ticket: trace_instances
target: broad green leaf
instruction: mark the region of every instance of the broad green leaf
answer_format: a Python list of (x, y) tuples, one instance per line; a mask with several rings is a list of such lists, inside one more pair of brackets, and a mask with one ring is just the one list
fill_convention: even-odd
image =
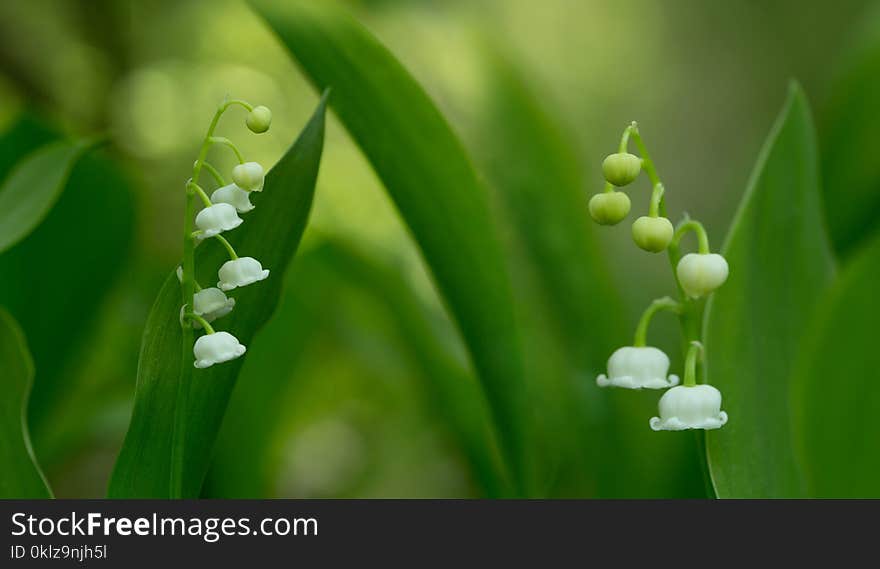
[(34, 367), (21, 330), (8, 312), (0, 307), (0, 389), (4, 395), (0, 399), (0, 463), (2, 467), (0, 474), (0, 499), (51, 498), (51, 493), (36, 461), (30, 443), (26, 422), (27, 401), (33, 378)]
[(412, 362), (419, 373), (413, 374), (414, 379), (422, 380), (416, 387), (423, 395), (425, 412), (439, 418), (470, 465), (474, 477), (486, 496), (498, 496), (506, 493), (493, 458), (496, 454), (488, 438), (488, 417), (478, 385), (451, 356), (438, 340), (428, 316), (408, 284), (394, 269), (365, 255), (354, 246), (329, 238), (299, 258), (288, 279), (279, 310), (254, 341), (254, 349), (243, 367), (241, 380), (234, 394), (224, 424), (211, 473), (213, 495), (227, 497), (263, 497), (269, 495), (279, 467), (273, 452), (279, 432), (286, 420), (281, 406), (285, 399), (278, 394), (286, 392), (304, 344), (315, 332), (315, 325), (333, 309), (332, 295), (351, 287), (359, 290), (392, 321), (393, 338), (386, 340), (404, 348), (403, 359)]
[(86, 144), (66, 141), (58, 141), (36, 150), (16, 165), (0, 187), (0, 252), (5, 251), (23, 238), (41, 222), (57, 200), (63, 190), (69, 175), (76, 161), (87, 148)]
[(880, 281), (880, 232), (859, 251), (842, 271), (840, 278), (822, 299), (806, 342), (801, 351), (795, 375), (793, 405), (800, 453), (803, 457), (810, 496), (826, 498), (880, 498), (880, 454), (878, 450), (880, 431), (877, 414), (880, 409), (880, 352), (877, 348), (876, 336), (878, 313), (877, 292)]
[(834, 270), (822, 216), (818, 177), (816, 138), (808, 104), (799, 86), (792, 85), (787, 101), (764, 146), (722, 251), (731, 267), (728, 281), (713, 295), (706, 321), (707, 379), (721, 391), (730, 421), (721, 429), (707, 433), (707, 454), (717, 496), (751, 498), (804, 496), (803, 478), (794, 456), (791, 424), (790, 379), (810, 310), (820, 298)]
[(9, 277), (0, 279), (0, 303), (5, 304), (20, 323), (27, 336), (37, 367), (29, 414), (34, 445), (43, 465), (50, 470), (61, 449), (55, 441), (71, 434), (73, 427), (57, 423), (62, 408), (67, 407), (79, 387), (71, 370), (81, 349), (90, 349), (88, 332), (100, 307), (117, 276), (125, 266), (134, 229), (134, 213), (129, 181), (120, 169), (103, 152), (90, 152), (77, 160), (57, 202), (41, 224), (23, 240), (0, 256), (0, 274)]
[(50, 128), (37, 118), (29, 114), (22, 114), (0, 137), (0, 180), (4, 180), (15, 165), (20, 160), (31, 152), (45, 145), (56, 137)]
[(437, 415), (449, 431), (458, 447), (466, 458), (474, 476), (487, 496), (497, 497), (508, 494), (507, 483), (503, 478), (496, 462), (497, 452), (489, 430), (489, 417), (486, 403), (477, 383), (439, 340), (430, 318), (415, 293), (398, 272), (373, 260), (350, 245), (336, 241), (329, 241), (322, 250), (328, 266), (340, 281), (353, 280), (378, 304), (392, 315), (399, 340), (407, 349), (407, 355), (421, 371), (424, 378), (422, 390), (426, 411)]
[(489, 87), (478, 121), (481, 135), (474, 151), (481, 159), (485, 172), (507, 207), (517, 234), (523, 242), (542, 289), (542, 299), (549, 309), (576, 370), (590, 375), (603, 366), (613, 345), (614, 332), (620, 329), (618, 308), (621, 302), (613, 288), (606, 260), (596, 241), (595, 231), (586, 206), (589, 195), (573, 143), (558, 120), (541, 103), (517, 68), (495, 49), (487, 54), (486, 74)]
[[(323, 146), (326, 95), (296, 142), (267, 176), (264, 191), (253, 198), (256, 209), (248, 214), (242, 227), (229, 234), (229, 240), (241, 255), (253, 256), (273, 272), (269, 279), (237, 291), (235, 310), (218, 323), (218, 329), (229, 330), (246, 346), (273, 312), (280, 294), (283, 274), (299, 243), (310, 209)], [(173, 271), (166, 280), (152, 309), (145, 328), (140, 358), (133, 416), (110, 482), (110, 497), (169, 497), (170, 493), (171, 442), (177, 386), (181, 366), (180, 285)], [(185, 457), (184, 496), (196, 497), (209, 465), (211, 452), (239, 371), (244, 360), (240, 359), (194, 372), (189, 402)], [(217, 270), (227, 257), (224, 249), (213, 241), (197, 248), (197, 277), (201, 283), (215, 283)]]
[(508, 273), (496, 226), (489, 209), (488, 198), (460, 142), (428, 96), (388, 50), (352, 18), (329, 3), (297, 0), (280, 5), (256, 2), (259, 11), (318, 88), (333, 87), (333, 109), (373, 165), (418, 244), (461, 331), (487, 395), (499, 435), (500, 444), (521, 490), (530, 485), (527, 416), (528, 412), (520, 350)]
[(829, 98), (821, 111), (821, 148), (825, 203), (830, 234), (836, 250), (845, 254), (852, 250), (878, 226), (877, 212), (880, 208), (880, 162), (869, 150), (876, 147), (876, 135), (880, 128), (880, 115), (877, 111), (877, 103), (880, 99), (880, 10), (874, 10), (873, 16), (862, 21), (858, 32), (854, 34), (854, 44), (845, 58), (842, 71), (831, 85)]

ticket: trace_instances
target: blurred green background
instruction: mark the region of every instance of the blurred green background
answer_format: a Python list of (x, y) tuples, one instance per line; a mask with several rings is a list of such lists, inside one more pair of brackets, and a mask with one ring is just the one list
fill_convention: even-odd
[[(512, 0), (351, 0), (348, 8), (395, 54), (427, 90), (465, 142), (481, 172), (491, 172), (503, 123), (489, 119), (505, 98), (490, 68), (500, 60), (529, 93), (576, 159), (585, 200), (602, 186), (598, 165), (615, 148), (623, 126), (637, 119), (667, 187), (670, 218), (687, 211), (703, 220), (715, 245), (720, 245), (764, 139), (784, 99), (789, 78), (801, 81), (821, 124), (842, 106), (833, 89), (876, 16), (866, 0), (768, 2)], [(9, 128), (23, 112), (34, 113), (47, 127), (75, 135), (111, 132), (111, 153), (123, 162), (134, 194), (132, 240), (112, 262), (118, 266), (91, 314), (62, 323), (79, 344), (62, 363), (36, 358), (37, 376), (30, 415), (35, 451), (58, 497), (102, 497), (130, 417), (141, 330), (160, 284), (181, 257), (180, 230), (184, 182), (213, 108), (227, 93), (273, 109), (273, 129), (262, 137), (245, 136), (234, 120), (223, 127), (251, 159), (272, 165), (283, 153), (315, 106), (317, 96), (277, 40), (245, 3), (234, 1), (33, 0), (0, 3), (0, 120)], [(310, 227), (290, 272), (280, 312), (254, 343), (233, 400), (204, 492), (208, 496), (331, 497), (474, 497), (486, 494), (474, 458), (444, 418), (445, 406), (481, 404), (428, 388), (439, 358), (449, 373), (468, 374), (464, 350), (407, 231), (360, 151), (331, 115)], [(609, 402), (617, 420), (602, 402), (589, 409), (594, 435), (590, 470), (573, 474), (562, 467), (551, 495), (704, 497), (705, 483), (693, 437), (649, 433), (656, 396), (599, 392), (588, 373), (571, 379), (591, 398)], [(667, 259), (632, 248), (628, 229), (596, 233), (622, 304), (605, 308), (615, 336), (604, 339), (610, 349), (627, 343), (638, 315), (652, 298), (673, 292)], [(516, 296), (537, 342), (528, 365), (534, 378), (559, 375), (556, 339), (545, 330), (541, 296), (509, 230)], [(676, 325), (662, 317), (651, 331), (652, 342), (671, 354), (673, 371), (681, 368)], [(41, 388), (41, 368), (64, 364), (51, 394)], [(634, 211), (647, 210), (648, 191), (632, 198)], [(561, 421), (546, 432), (564, 439), (568, 423)]]

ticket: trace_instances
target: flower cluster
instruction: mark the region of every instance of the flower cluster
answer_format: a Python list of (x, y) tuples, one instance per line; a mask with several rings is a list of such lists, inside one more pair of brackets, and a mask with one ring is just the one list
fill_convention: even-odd
[[(266, 133), (271, 123), (271, 111), (263, 106), (254, 107), (242, 100), (228, 100), (222, 104), (215, 115), (203, 142), (200, 154), (193, 167), (193, 177), (186, 183), (187, 201), (184, 237), (184, 262), (177, 272), (183, 291), (184, 304), (180, 312), (181, 325), (206, 331), (193, 343), (194, 367), (205, 368), (240, 357), (247, 350), (235, 336), (227, 332), (214, 330), (210, 323), (232, 312), (236, 304), (235, 299), (227, 296), (226, 292), (266, 279), (270, 271), (263, 268), (259, 261), (251, 257), (239, 257), (232, 245), (222, 235), (238, 227), (244, 222), (240, 216), (254, 210), (250, 194), (262, 191), (264, 182), (264, 169), (256, 162), (247, 162), (233, 142), (224, 137), (216, 137), (213, 133), (221, 115), (232, 105), (240, 105), (248, 110), (246, 125), (254, 133)], [(202, 288), (195, 278), (194, 247), (203, 241), (212, 238), (220, 240), (231, 258), (219, 268), (217, 287)], [(231, 171), (232, 183), (228, 183), (219, 171), (206, 160), (208, 151), (215, 144), (225, 145), (234, 152), (239, 162)], [(198, 184), (201, 171), (208, 171), (219, 186), (210, 195)], [(194, 213), (196, 197), (205, 205), (198, 213)]]
[[(624, 130), (618, 152), (605, 158), (602, 168), (606, 183), (604, 192), (594, 195), (589, 202), (589, 211), (592, 218), (601, 225), (616, 225), (627, 217), (632, 206), (628, 195), (618, 189), (630, 185), (643, 170), (652, 182), (652, 191), (648, 214), (635, 220), (631, 228), (633, 240), (639, 248), (652, 253), (667, 251), (680, 295), (678, 300), (666, 297), (655, 300), (645, 311), (636, 329), (633, 345), (619, 348), (609, 357), (606, 374), (598, 375), (596, 382), (601, 387), (612, 386), (633, 389), (668, 389), (659, 400), (659, 415), (648, 422), (653, 430), (718, 429), (727, 422), (727, 414), (721, 410), (721, 392), (707, 383), (697, 384), (698, 362), (705, 354), (700, 333), (706, 298), (726, 281), (730, 269), (724, 257), (710, 250), (707, 233), (701, 223), (686, 216), (675, 228), (665, 213), (665, 189), (648, 154), (639, 132), (635, 121)], [(681, 323), (686, 346), (684, 379), (681, 386), (677, 375), (668, 375), (670, 360), (663, 351), (646, 345), (647, 330), (652, 317), (659, 311), (668, 311), (677, 315)], [(698, 240), (698, 252), (680, 255), (680, 241), (687, 232), (694, 232)], [(635, 142), (642, 157), (629, 153), (627, 149), (630, 138)]]

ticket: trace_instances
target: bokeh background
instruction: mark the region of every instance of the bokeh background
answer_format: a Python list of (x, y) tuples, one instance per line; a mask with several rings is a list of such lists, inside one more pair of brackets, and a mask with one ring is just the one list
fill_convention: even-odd
[[(576, 157), (585, 199), (602, 185), (598, 164), (615, 148), (623, 126), (637, 119), (666, 185), (671, 218), (686, 211), (704, 221), (714, 244), (720, 245), (764, 139), (794, 77), (804, 86), (820, 125), (841, 105), (834, 88), (878, 19), (876, 7), (866, 0), (760, 2), (532, 0), (351, 0), (347, 7), (414, 73), (462, 137), (479, 168), (492, 167), (492, 138), (502, 136), (486, 118), (499, 103), (491, 65), (500, 59), (529, 92)], [(222, 127), (250, 158), (270, 165), (281, 156), (313, 109), (318, 97), (273, 35), (242, 1), (33, 0), (0, 2), (0, 121), (6, 130), (28, 112), (50, 128), (74, 135), (110, 132), (112, 153), (124, 163), (134, 201), (130, 243), (113, 263), (117, 268), (88, 317), (62, 323), (77, 346), (60, 364), (52, 393), (42, 391), (40, 352), (30, 418), (35, 451), (58, 497), (102, 497), (131, 414), (141, 330), (160, 284), (181, 257), (180, 231), (184, 182), (213, 109), (226, 93), (273, 109), (273, 128), (263, 137), (250, 136), (235, 119)], [(283, 306), (251, 350), (217, 449), (217, 463), (204, 488), (207, 496), (338, 497), (476, 497), (484, 494), (463, 449), (444, 421), (444, 400), (426, 388), (434, 371), (424, 362), (424, 344), (411, 339), (415, 325), (432, 349), (465, 367), (463, 349), (413, 243), (368, 163), (335, 119), (331, 117), (311, 221), (298, 257), (288, 273)], [(590, 397), (610, 399), (619, 416), (634, 421), (610, 433), (600, 405), (588, 412), (597, 419), (594, 442), (599, 460), (576, 483), (560, 479), (555, 495), (697, 497), (705, 495), (705, 483), (693, 438), (656, 435), (646, 429), (657, 398), (591, 392)], [(609, 271), (623, 301), (609, 316), (622, 330), (608, 345), (624, 345), (644, 305), (673, 289), (666, 257), (646, 255), (631, 245), (629, 231), (618, 228), (597, 234)], [(530, 324), (541, 337), (541, 301), (525, 267), (512, 263), (520, 303), (532, 307)], [(659, 318), (651, 340), (672, 355), (679, 353), (675, 323)], [(633, 193), (634, 211), (647, 210), (647, 183), (643, 194)], [(552, 364), (535, 359), (535, 375), (554, 373)], [(510, 229), (511, 257), (517, 260), (515, 230)], [(215, 162), (231, 168), (229, 159), (220, 153)], [(589, 391), (593, 377), (577, 377)]]

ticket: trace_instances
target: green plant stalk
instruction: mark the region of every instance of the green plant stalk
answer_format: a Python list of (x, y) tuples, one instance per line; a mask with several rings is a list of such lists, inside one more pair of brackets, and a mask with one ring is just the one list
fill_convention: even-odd
[[(680, 239), (686, 231), (693, 230), (698, 236), (698, 252), (703, 253), (710, 253), (708, 238), (703, 225), (687, 216), (677, 228), (672, 241), (667, 249), (667, 255), (679, 295), (678, 311), (681, 334), (681, 348), (684, 355), (689, 355), (691, 343), (695, 341), (702, 343), (703, 325), (706, 299), (692, 299), (685, 294), (677, 275), (677, 265), (681, 258), (680, 247)], [(642, 156), (642, 166), (651, 181), (653, 189), (651, 204), (651, 213), (667, 217), (663, 186), (638, 130), (637, 124), (633, 122), (625, 131), (621, 144), (623, 146), (630, 133)], [(702, 459), (700, 463), (707, 497), (715, 497), (714, 486), (709, 472), (704, 432), (695, 431), (695, 439), (698, 452)], [(702, 364), (703, 358), (696, 358), (693, 362), (689, 381), (695, 383), (706, 383), (705, 368)]]
[[(678, 279), (676, 269), (681, 256), (679, 242), (684, 232), (694, 230), (698, 236), (700, 253), (709, 253), (708, 240), (703, 226), (697, 221), (686, 218), (677, 228), (675, 236), (667, 249), (667, 253), (679, 296), (678, 311), (682, 340), (682, 355), (687, 354), (691, 341), (702, 341), (702, 326), (706, 300), (689, 298), (684, 292)], [(636, 145), (641, 155), (643, 169), (651, 181), (653, 189), (650, 212), (667, 218), (664, 187), (638, 129), (637, 123), (634, 122), (625, 129), (621, 144), (621, 152), (625, 151), (625, 143), (630, 137)], [(697, 361), (697, 377), (702, 377), (702, 365)]]
[[(194, 358), (192, 350), (194, 335), (191, 319), (185, 319), (182, 323), (182, 351), (181, 368), (174, 411), (174, 425), (172, 433), (172, 455), (170, 475), (170, 498), (182, 498), (184, 489), (184, 479), (187, 413), (194, 368), (193, 364)], [(199, 177), (211, 145), (213, 133), (223, 113), (234, 101), (227, 101), (218, 108), (213, 117), (202, 143), (198, 158), (194, 164), (192, 179), (187, 184), (185, 214), (183, 236), (183, 247), (182, 304), (191, 308), (194, 306), (195, 282), (195, 269), (193, 228), (195, 215), (195, 200)]]
[(633, 346), (638, 347), (642, 347), (646, 346), (646, 341), (647, 331), (651, 320), (656, 313), (665, 310), (678, 314), (681, 310), (681, 304), (670, 297), (663, 297), (653, 301), (644, 312), (637, 326), (634, 338)]

